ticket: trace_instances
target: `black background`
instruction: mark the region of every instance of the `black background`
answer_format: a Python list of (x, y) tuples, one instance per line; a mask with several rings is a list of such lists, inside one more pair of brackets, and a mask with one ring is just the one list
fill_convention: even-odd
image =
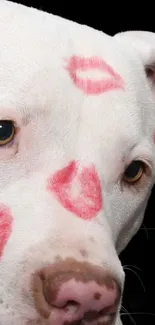
[[(146, 211), (143, 225), (137, 234), (132, 240), (124, 252), (120, 256), (123, 265), (129, 266), (126, 270), (126, 281), (124, 294), (123, 305), (127, 310), (130, 315), (122, 315), (123, 325), (144, 325), (155, 325), (155, 282), (154, 278), (155, 274), (154, 258), (155, 246), (155, 210), (154, 206), (155, 196), (155, 188), (154, 188)], [(143, 9), (141, 3), (140, 11), (144, 10), (145, 14), (139, 20), (140, 12), (135, 12), (135, 5), (132, 13), (132, 6), (128, 2), (123, 4), (118, 7), (118, 3), (115, 3), (115, 8), (112, 2), (107, 3), (103, 2), (89, 2), (84, 0), (80, 3), (71, 1), (29, 1), (24, 1), (15, 1), (17, 2), (43, 10), (75, 21), (79, 23), (88, 25), (112, 35), (118, 32), (128, 30), (146, 30), (155, 32), (155, 20), (151, 19), (150, 12), (147, 16), (146, 9), (148, 4)], [(150, 5), (149, 11), (151, 11), (151, 7)]]

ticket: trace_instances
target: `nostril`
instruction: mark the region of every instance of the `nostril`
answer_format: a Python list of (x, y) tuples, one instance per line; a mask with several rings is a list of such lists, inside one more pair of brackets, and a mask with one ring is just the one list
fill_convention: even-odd
[(67, 306), (69, 309), (70, 305), (72, 307), (76, 307), (76, 308), (80, 306), (80, 304), (73, 300), (68, 300), (65, 306), (64, 305), (65, 309)]
[(70, 301), (67, 301), (66, 305), (64, 307), (64, 311), (67, 313), (73, 313), (71, 314), (77, 313), (78, 309), (79, 311), (80, 305), (78, 302), (72, 300), (68, 300)]
[(73, 300), (69, 300), (66, 302), (62, 303), (56, 302), (58, 303), (52, 303), (52, 305), (53, 307), (65, 309), (65, 311), (69, 311), (69, 309), (73, 309), (76, 310), (80, 307), (80, 303), (77, 302)]

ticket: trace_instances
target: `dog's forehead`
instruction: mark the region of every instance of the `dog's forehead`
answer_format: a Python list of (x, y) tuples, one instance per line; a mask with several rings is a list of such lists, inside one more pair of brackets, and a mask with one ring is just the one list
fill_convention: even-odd
[(4, 31), (0, 35), (0, 41), (1, 49), (0, 58), (1, 62), (0, 67), (0, 101), (1, 109), (8, 113), (14, 111), (23, 117), (43, 114), (40, 112), (51, 112), (51, 116), (47, 114), (50, 122), (50, 117), (57, 120), (57, 125), (62, 124), (62, 117), (66, 125), (70, 121), (80, 118), (87, 125), (89, 121), (105, 132), (110, 129), (113, 134), (113, 125), (122, 125), (120, 133), (134, 134), (135, 131), (133, 123), (128, 123), (134, 119), (137, 123), (142, 120), (143, 101), (141, 89), (142, 85), (144, 94), (147, 87), (141, 64), (135, 54), (131, 49), (126, 50), (126, 46), (121, 45), (112, 37), (88, 27), (30, 8), (2, 1), (0, 5), (1, 16), (0, 21), (0, 28)]

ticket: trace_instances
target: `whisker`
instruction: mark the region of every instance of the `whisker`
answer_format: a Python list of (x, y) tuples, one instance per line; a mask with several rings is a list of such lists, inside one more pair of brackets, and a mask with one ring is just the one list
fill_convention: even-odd
[[(130, 315), (142, 315), (151, 316), (155, 317), (155, 313), (149, 313), (145, 312), (147, 313), (143, 312), (131, 312)], [(127, 315), (130, 313), (126, 312), (128, 313), (120, 313), (122, 317), (122, 315), (125, 316), (123, 315)]]
[(146, 227), (143, 223), (142, 226), (141, 225), (140, 230), (143, 230), (144, 229), (146, 234), (147, 240), (149, 240), (149, 236), (148, 232), (149, 228), (146, 228)]
[(141, 226), (140, 230), (145, 230), (149, 231), (153, 230), (154, 232), (155, 228), (153, 227), (144, 227), (146, 228), (142, 227)]
[(127, 267), (134, 268), (142, 272), (142, 268), (141, 270), (138, 266), (134, 265), (124, 265), (123, 268), (124, 269)]
[(120, 316), (127, 316), (127, 314), (129, 318), (134, 325), (136, 325), (136, 323), (132, 316), (131, 315), (127, 310), (125, 307), (121, 306), (121, 309), (125, 312), (121, 313), (120, 311)]
[(128, 270), (132, 272), (134, 273), (132, 274), (136, 274), (135, 275), (139, 280), (141, 284), (144, 291), (145, 293), (146, 291), (145, 287), (140, 277), (135, 270), (130, 269), (132, 268), (126, 267), (125, 266), (124, 270)]

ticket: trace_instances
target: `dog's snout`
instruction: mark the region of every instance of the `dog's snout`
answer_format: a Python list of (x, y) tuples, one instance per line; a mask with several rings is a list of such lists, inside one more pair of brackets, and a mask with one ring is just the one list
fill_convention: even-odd
[(92, 265), (86, 262), (83, 263), (72, 260), (67, 260), (54, 265), (53, 265), (43, 269), (34, 275), (33, 280), (33, 291), (36, 308), (43, 318), (48, 319), (48, 323), (53, 325), (76, 324), (91, 324), (95, 325), (100, 324), (111, 324), (113, 321), (117, 310), (120, 297), (120, 289), (117, 282), (110, 274), (106, 274), (101, 268)]

